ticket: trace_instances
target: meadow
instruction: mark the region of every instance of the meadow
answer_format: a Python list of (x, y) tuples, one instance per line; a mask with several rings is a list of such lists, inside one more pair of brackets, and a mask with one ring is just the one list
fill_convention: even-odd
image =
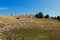
[[(0, 40), (60, 40), (60, 21), (56, 20), (54, 20), (50, 18), (47, 19), (43, 18), (42, 19), (33, 17), (25, 16), (0, 16)], [(19, 17), (19, 19), (16, 18)]]

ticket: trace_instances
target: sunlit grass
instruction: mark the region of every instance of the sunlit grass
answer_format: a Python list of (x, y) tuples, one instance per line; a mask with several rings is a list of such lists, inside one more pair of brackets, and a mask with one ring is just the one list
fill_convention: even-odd
[[(60, 28), (60, 22), (55, 20), (50, 19), (46, 19), (42, 18), (44, 19), (34, 18), (34, 19), (26, 17), (20, 16), (19, 15), (19, 19), (16, 19), (17, 16), (1, 16), (0, 19), (0, 27), (3, 28), (7, 26), (7, 29), (10, 31), (4, 31), (3, 34), (5, 36), (1, 37), (4, 39), (2, 40), (8, 40), (10, 38), (13, 40), (59, 40), (60, 38), (60, 30), (59, 32)], [(27, 29), (21, 28), (8, 29), (8, 25), (15, 25), (18, 27), (21, 26), (17, 24), (21, 23), (23, 23), (21, 22), (25, 23), (28, 28)], [(11, 34), (8, 33), (13, 33)], [(14, 26), (10, 26), (12, 27)], [(25, 26), (24, 25), (24, 27), (25, 27)]]

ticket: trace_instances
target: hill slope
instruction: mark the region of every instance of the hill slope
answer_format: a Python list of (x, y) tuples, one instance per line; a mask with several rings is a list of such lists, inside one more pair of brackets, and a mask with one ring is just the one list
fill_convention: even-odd
[(0, 16), (0, 29), (1, 31), (0, 32), (2, 32), (1, 36), (3, 33), (4, 37), (1, 38), (4, 40), (11, 40), (9, 39), (14, 40), (60, 40), (60, 30), (59, 32), (60, 28), (60, 22), (56, 20), (53, 20), (49, 18), (50, 19), (43, 19), (45, 18), (40, 19), (33, 17), (32, 18), (28, 16), (20, 16), (19, 15), (19, 19), (16, 19), (18, 16)]

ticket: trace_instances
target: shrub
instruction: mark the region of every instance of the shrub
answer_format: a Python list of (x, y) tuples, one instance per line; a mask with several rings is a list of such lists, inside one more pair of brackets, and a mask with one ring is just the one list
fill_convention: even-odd
[(59, 20), (60, 22), (60, 16), (57, 16), (57, 20)]
[(48, 13), (45, 17), (45, 18), (49, 18), (49, 17)]
[(35, 17), (38, 17), (38, 14), (36, 14)]
[(18, 16), (16, 19), (20, 19)]
[(53, 17), (51, 18), (57, 20), (57, 17)]

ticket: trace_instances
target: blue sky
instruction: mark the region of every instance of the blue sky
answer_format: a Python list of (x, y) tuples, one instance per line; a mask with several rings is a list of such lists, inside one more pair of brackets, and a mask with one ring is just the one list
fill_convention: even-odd
[(49, 14), (51, 16), (55, 16), (60, 15), (60, 0), (0, 0), (0, 15), (13, 15), (11, 14), (16, 15), (21, 14), (19, 15), (24, 14), (35, 14), (39, 12), (43, 12), (45, 14), (43, 15)]

